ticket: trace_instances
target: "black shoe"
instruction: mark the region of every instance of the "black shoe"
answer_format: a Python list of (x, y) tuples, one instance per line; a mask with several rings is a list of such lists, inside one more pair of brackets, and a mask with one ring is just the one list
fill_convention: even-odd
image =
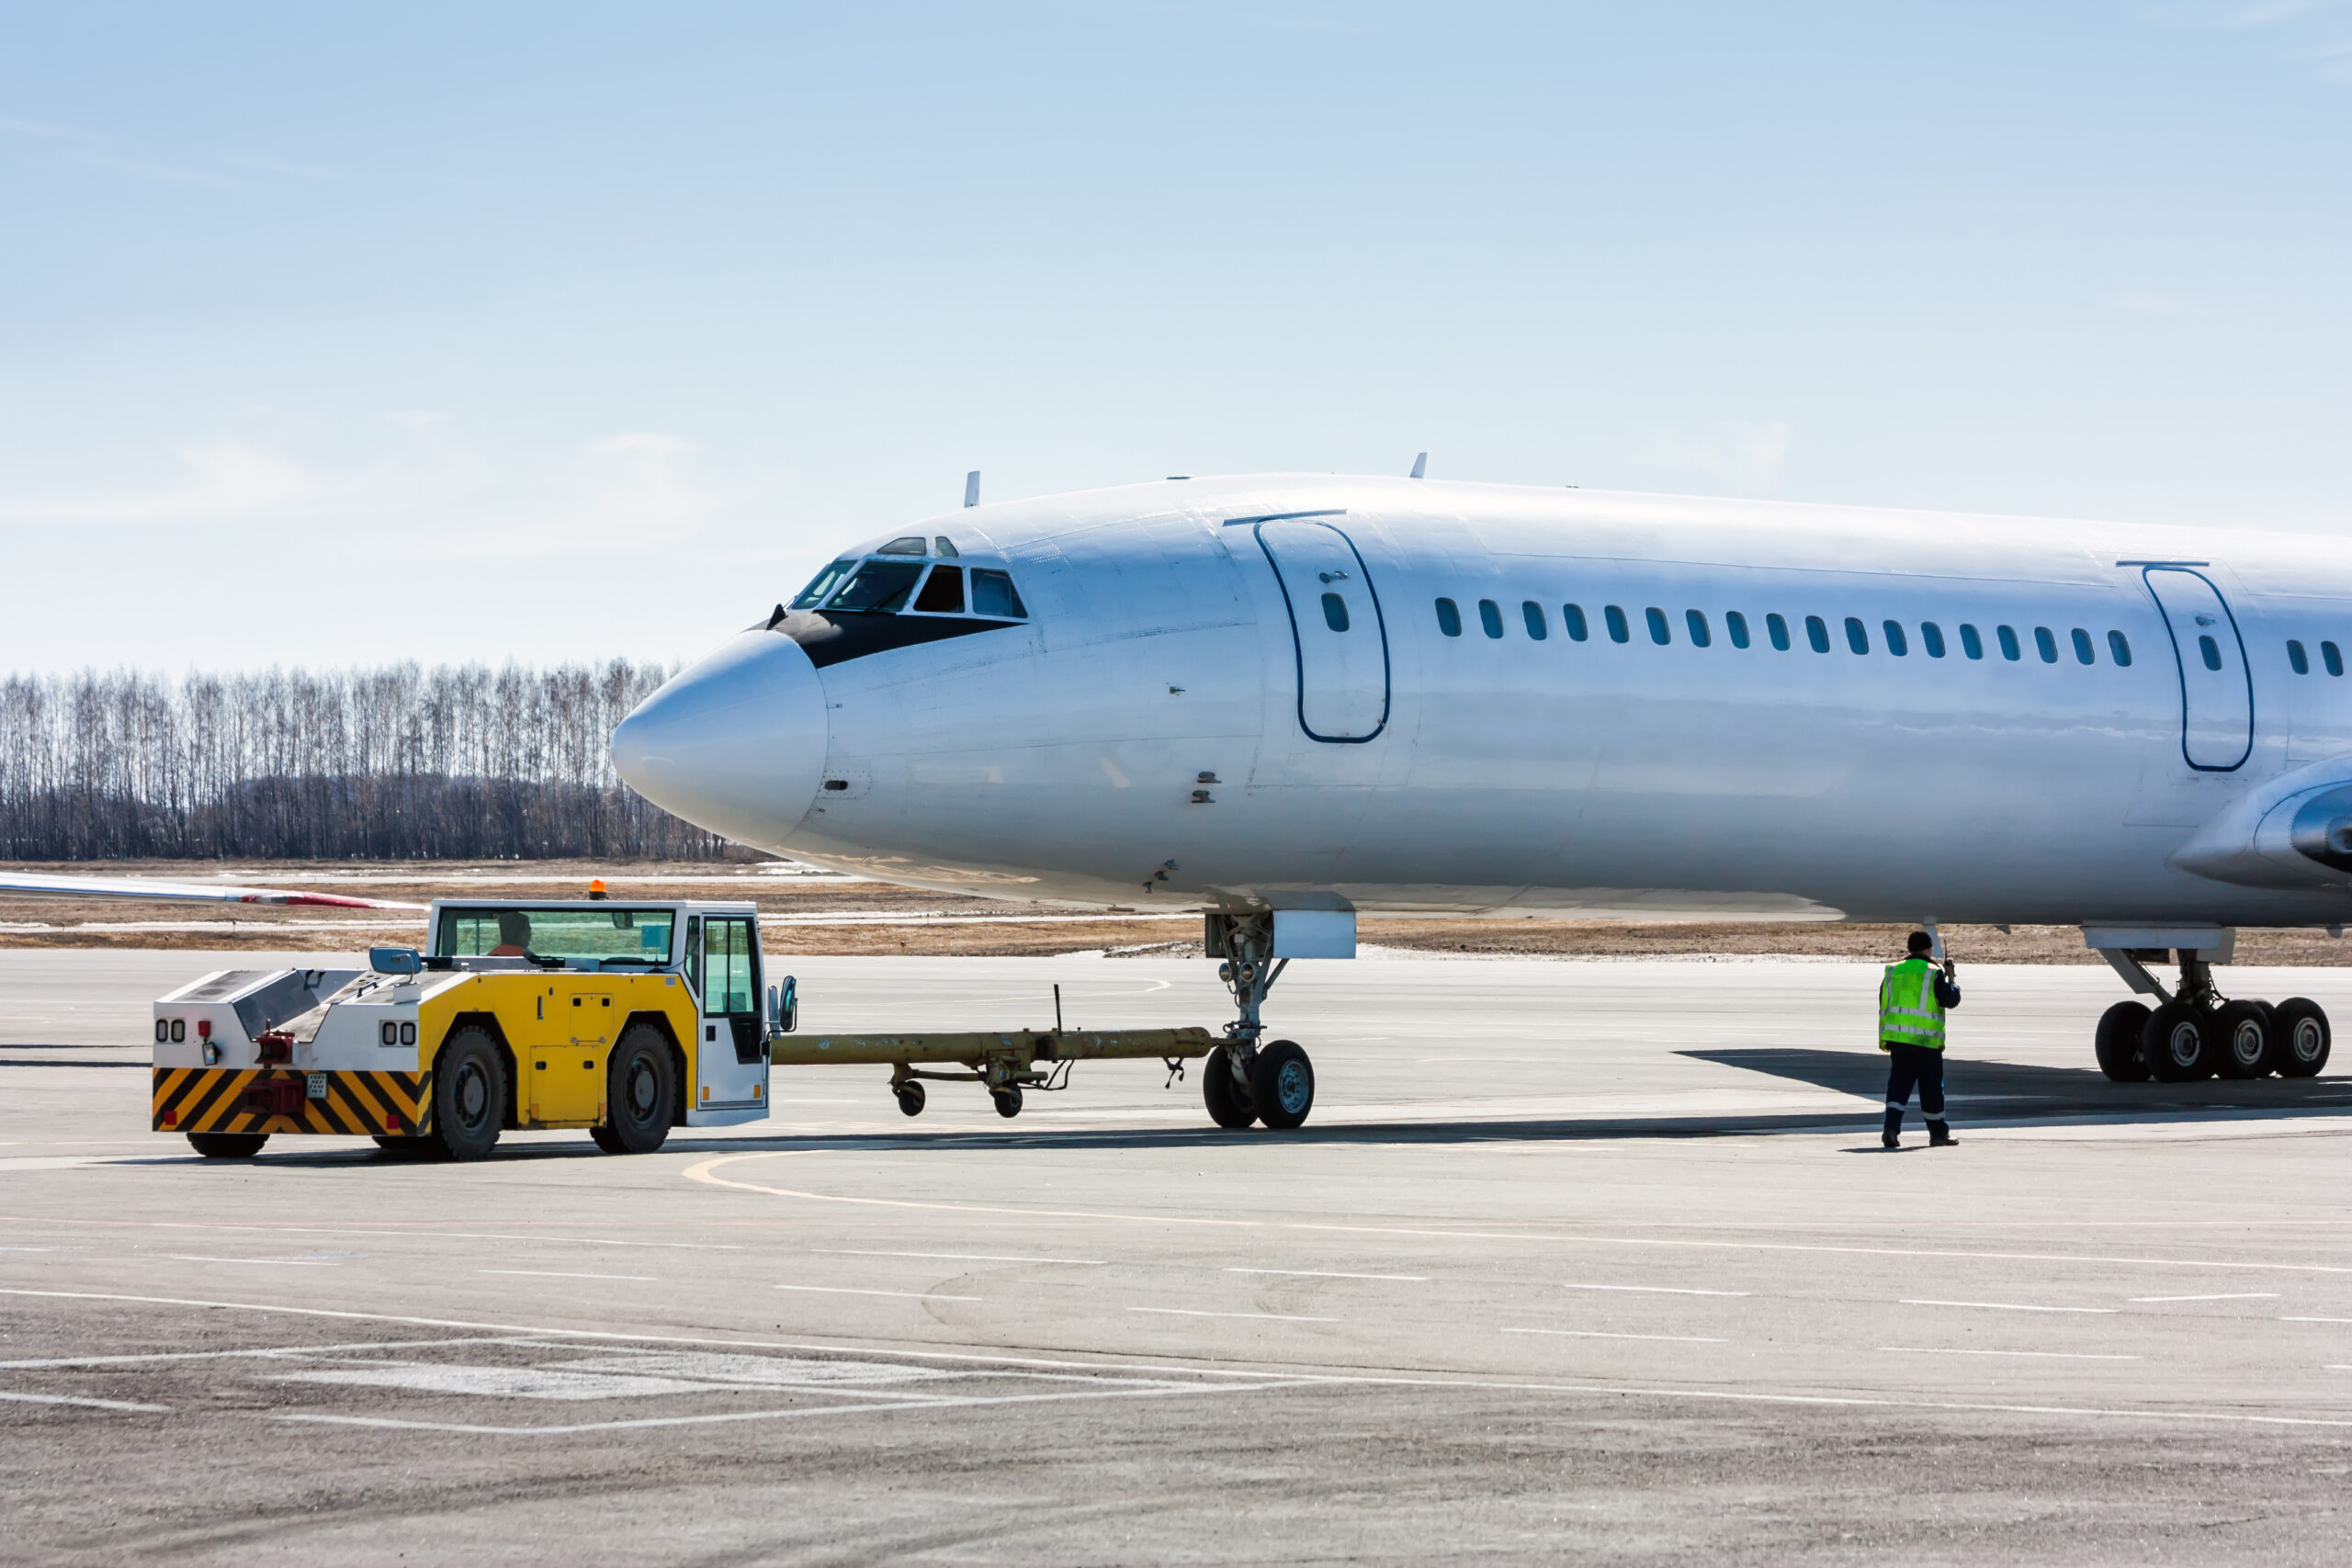
[(1953, 1146), (1958, 1142), (1957, 1138), (1949, 1133), (1932, 1134), (1929, 1141), (1929, 1147)]
[(1899, 1149), (1900, 1145), (1899, 1135), (1890, 1133), (1883, 1134), (1882, 1143), (1883, 1147), (1890, 1150)]

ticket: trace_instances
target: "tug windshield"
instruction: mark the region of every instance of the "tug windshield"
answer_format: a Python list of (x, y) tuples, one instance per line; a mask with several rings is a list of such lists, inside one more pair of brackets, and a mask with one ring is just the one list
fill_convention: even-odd
[(595, 961), (661, 965), (669, 961), (673, 917), (672, 910), (603, 907), (594, 908), (501, 906), (442, 909), (434, 953), (440, 957), (509, 957)]

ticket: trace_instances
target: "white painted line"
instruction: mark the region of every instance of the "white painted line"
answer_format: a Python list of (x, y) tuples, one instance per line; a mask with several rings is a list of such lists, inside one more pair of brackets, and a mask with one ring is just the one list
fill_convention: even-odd
[(1142, 1306), (1129, 1306), (1126, 1310), (1136, 1313), (1200, 1317), (1325, 1323), (1340, 1321), (1332, 1317), (1257, 1313), (1208, 1311)]
[(1240, 1267), (1229, 1267), (1224, 1271), (1239, 1274), (1293, 1277), (1339, 1279), (1401, 1282), (1429, 1282), (1429, 1277), (1298, 1269), (1283, 1269)]
[(726, 1385), (658, 1376), (639, 1376), (610, 1371), (578, 1371), (532, 1368), (383, 1361), (334, 1370), (307, 1370), (277, 1374), (273, 1381), (311, 1384), (392, 1389), (434, 1394), (573, 1401), (650, 1397), (679, 1393), (717, 1392)]
[(170, 1407), (164, 1405), (22, 1392), (0, 1391), (0, 1401), (90, 1408), (135, 1413), (167, 1413)]
[(0, 1370), (15, 1370), (141, 1364), (173, 1361), (315, 1357), (358, 1351), (378, 1351), (481, 1345), (533, 1344), (530, 1340), (503, 1336), (448, 1337), (403, 1341), (378, 1341), (213, 1351), (108, 1355), (0, 1361)]
[(1654, 1335), (1538, 1328), (1505, 1328), (1500, 1332), (1511, 1334), (1684, 1343), (1704, 1343), (1720, 1344), (1729, 1342), (1722, 1337)]
[(46, 1253), (62, 1250), (62, 1248), (51, 1247), (0, 1246), (0, 1252)]
[(2352, 1317), (2326, 1316), (2283, 1316), (2278, 1321), (2288, 1322), (2341, 1324), (2352, 1323)]
[(586, 1280), (616, 1280), (641, 1282), (658, 1282), (655, 1277), (524, 1269), (481, 1269), (476, 1271), (481, 1274)]
[(2154, 1296), (2130, 1298), (2132, 1303), (2150, 1303), (2213, 1301), (2265, 1299), (2278, 1299), (2279, 1292), (2237, 1292), (2231, 1293)]
[(900, 1258), (934, 1260), (972, 1261), (1083, 1266), (1105, 1266), (1107, 1260), (1005, 1255), (973, 1255), (865, 1249), (808, 1249), (812, 1252), (822, 1255)]
[(1748, 1297), (1752, 1292), (1736, 1291), (1580, 1283), (1563, 1283), (1559, 1289), (1641, 1293), (1665, 1293), (1716, 1297)]
[(2092, 1307), (2039, 1305), (2013, 1303), (1914, 1299), (1905, 1299), (1898, 1303), (1907, 1305), (1924, 1305), (2061, 1314), (2115, 1314), (2120, 1309)]
[(1883, 1352), (1906, 1354), (1991, 1356), (2120, 1361), (2136, 1361), (2143, 1359), (2136, 1355), (2050, 1352), (2020, 1350), (1897, 1347), (1880, 1347)]
[(219, 1256), (166, 1254), (160, 1257), (172, 1260), (244, 1265), (322, 1266), (333, 1266), (338, 1259), (317, 1258), (242, 1258)]
[(774, 1287), (779, 1290), (813, 1293), (826, 1293), (920, 1300), (978, 1302), (984, 1299), (975, 1296), (949, 1295), (933, 1292), (825, 1287), (788, 1284), (780, 1284)]

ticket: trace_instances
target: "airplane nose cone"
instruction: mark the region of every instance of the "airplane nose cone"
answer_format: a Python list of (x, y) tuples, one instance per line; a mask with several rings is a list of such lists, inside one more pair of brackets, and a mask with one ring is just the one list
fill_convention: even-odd
[(816, 670), (797, 642), (771, 632), (746, 632), (665, 683), (620, 723), (611, 738), (611, 754), (616, 770), (630, 786), (656, 805), (688, 821), (738, 841), (775, 850), (806, 816), (821, 783), (827, 743), (826, 705)]

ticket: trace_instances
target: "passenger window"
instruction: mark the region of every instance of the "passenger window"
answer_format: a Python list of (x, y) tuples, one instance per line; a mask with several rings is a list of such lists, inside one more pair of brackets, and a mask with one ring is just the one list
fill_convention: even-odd
[(2299, 640), (2290, 639), (2286, 644), (2289, 661), (2294, 673), (2306, 676), (2309, 672), (2309, 661), (2305, 649)]
[(2050, 629), (2044, 626), (2033, 629), (2038, 653), (2044, 663), (2056, 663), (2058, 657), (2055, 640)]
[(2095, 663), (2095, 653), (2094, 645), (2088, 633), (2081, 628), (2074, 628), (2070, 635), (2075, 652), (2079, 663), (2087, 666)]
[(1827, 654), (1830, 647), (1828, 633), (1825, 622), (1818, 615), (1808, 615), (1805, 622), (1809, 644), (1816, 653)]
[(1655, 644), (1664, 646), (1670, 642), (1670, 626), (1662, 609), (1651, 607), (1645, 610), (1645, 620), (1650, 637)]
[(1890, 619), (1883, 622), (1883, 630), (1886, 647), (1891, 654), (1897, 657), (1907, 657), (1907, 641), (1900, 623)]
[(1996, 636), (2004, 659), (2015, 662), (2021, 658), (2021, 648), (2015, 630), (2007, 625), (1996, 626)]
[(1686, 622), (1690, 638), (1694, 646), (1703, 648), (1711, 646), (1711, 633), (1707, 619), (1702, 613), (1695, 609), (1686, 611)]
[(2344, 672), (2344, 663), (2338, 646), (2332, 641), (2322, 641), (2321, 648), (2323, 661), (2328, 674), (2332, 676), (2342, 676)]
[(1451, 637), (1459, 637), (1462, 633), (1462, 623), (1457, 605), (1451, 598), (1440, 597), (1435, 602), (1437, 617), (1442, 635)]
[(1785, 618), (1778, 613), (1770, 613), (1767, 616), (1768, 636), (1773, 648), (1780, 651), (1790, 651), (1792, 645), (1789, 629)]
[(1962, 623), (1959, 629), (1962, 649), (1965, 656), (1971, 660), (1982, 660), (1984, 656), (1984, 648), (1980, 634), (1974, 625)]
[(1564, 624), (1571, 639), (1581, 642), (1589, 638), (1589, 626), (1584, 613), (1579, 605), (1570, 604), (1563, 606), (1563, 616)]
[(1503, 626), (1498, 607), (1495, 601), (1482, 599), (1479, 603), (1479, 612), (1482, 627), (1488, 638), (1500, 638), (1503, 635)]
[(1534, 601), (1527, 601), (1522, 603), (1522, 616), (1529, 637), (1534, 640), (1545, 640), (1548, 635), (1547, 620), (1543, 607)]
[(925, 568), (919, 562), (873, 560), (865, 561), (841, 589), (827, 602), (826, 608), (852, 612), (894, 612), (903, 606)]
[(913, 608), (922, 612), (950, 614), (961, 614), (965, 604), (963, 573), (960, 568), (942, 565), (934, 567), (917, 597)]
[(1940, 659), (1946, 657), (1947, 649), (1939, 626), (1933, 622), (1922, 622), (1920, 627), (1920, 635), (1923, 647), (1930, 658)]
[(798, 610), (811, 609), (822, 603), (826, 595), (831, 592), (856, 564), (854, 560), (837, 560), (825, 567), (799, 595), (791, 602), (791, 608)]
[(2109, 651), (2114, 662), (2120, 667), (2129, 667), (2132, 662), (2131, 649), (2125, 636), (2119, 630), (2110, 630), (2108, 636)]
[(1348, 631), (1350, 626), (1349, 614), (1345, 603), (1338, 593), (1327, 592), (1321, 595), (1321, 605), (1327, 624), (1333, 632), (1341, 633)]
[(1743, 613), (1735, 611), (1726, 613), (1725, 618), (1727, 634), (1732, 644), (1736, 649), (1746, 649), (1750, 646), (1750, 635), (1747, 620)]
[(1859, 618), (1849, 616), (1844, 620), (1844, 629), (1850, 650), (1857, 655), (1867, 655), (1870, 650), (1866, 629)]
[(2219, 672), (2222, 668), (2222, 655), (2215, 640), (2211, 635), (2200, 635), (2199, 638), (2200, 655), (2205, 667), (2211, 671)]
[(1628, 642), (1630, 638), (1629, 626), (1623, 609), (1613, 604), (1604, 607), (1604, 617), (1611, 640), (1621, 644)]

